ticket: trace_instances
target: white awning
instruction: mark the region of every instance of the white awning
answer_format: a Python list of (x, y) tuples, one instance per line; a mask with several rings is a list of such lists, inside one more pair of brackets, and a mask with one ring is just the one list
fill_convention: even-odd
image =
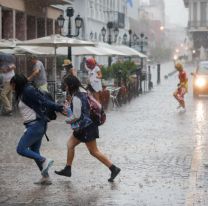
[(98, 42), (97, 47), (102, 48), (107, 48), (115, 50), (124, 54), (124, 56), (131, 56), (129, 57), (137, 56), (141, 58), (147, 58), (147, 56), (140, 52), (134, 49), (127, 46), (121, 45), (111, 45), (104, 43), (99, 43)]
[(130, 56), (137, 56), (141, 58), (147, 58), (147, 56), (140, 52), (134, 49), (127, 46), (125, 46), (121, 45), (123, 46), (117, 45), (114, 46), (113, 44), (113, 47), (114, 49), (119, 51), (125, 53)]
[[(89, 55), (104, 56), (125, 56), (125, 54), (116, 50), (115, 50), (108, 48), (89, 47), (88, 46), (84, 47), (80, 46), (82, 47), (72, 47), (72, 55), (79, 56), (83, 55), (85, 56)], [(19, 46), (14, 49), (15, 51), (15, 53), (28, 53), (40, 55), (55, 55), (55, 52), (53, 48), (51, 47), (45, 47), (23, 46)], [(60, 47), (56, 49), (56, 55), (63, 55), (67, 56), (68, 52), (68, 47)]]

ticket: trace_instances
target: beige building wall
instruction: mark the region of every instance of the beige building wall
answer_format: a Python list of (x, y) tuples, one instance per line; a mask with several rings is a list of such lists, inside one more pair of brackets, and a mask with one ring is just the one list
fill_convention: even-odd
[(25, 4), (23, 0), (0, 0), (0, 5), (6, 7), (21, 11), (25, 11)]

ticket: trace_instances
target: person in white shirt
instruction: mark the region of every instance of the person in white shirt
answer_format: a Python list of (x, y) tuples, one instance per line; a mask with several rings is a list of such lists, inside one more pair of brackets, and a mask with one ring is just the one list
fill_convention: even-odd
[(86, 59), (86, 69), (88, 72), (89, 79), (90, 83), (90, 85), (88, 85), (88, 88), (95, 98), (96, 100), (100, 102), (100, 93), (102, 90), (102, 83), (101, 81), (102, 77), (102, 73), (100, 69), (97, 65), (95, 59), (91, 57), (90, 57)]
[(4, 113), (2, 114), (7, 115), (12, 115), (12, 89), (10, 85), (10, 81), (15, 74), (14, 70), (16, 69), (15, 65), (12, 63), (6, 63), (2, 65), (1, 65), (0, 69), (2, 73), (3, 77), (3, 88), (0, 94), (0, 97), (3, 105)]

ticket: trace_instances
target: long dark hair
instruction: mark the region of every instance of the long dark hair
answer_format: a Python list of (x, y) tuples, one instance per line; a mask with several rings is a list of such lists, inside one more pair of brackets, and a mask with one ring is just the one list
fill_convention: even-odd
[(72, 95), (78, 91), (80, 86), (81, 87), (82, 87), (81, 83), (77, 77), (70, 75), (68, 75), (64, 80), (64, 85), (65, 83), (68, 87), (68, 91), (70, 94), (71, 95)]
[(15, 91), (16, 99), (18, 100), (20, 97), (22, 93), (25, 86), (28, 82), (27, 78), (22, 74), (15, 74), (10, 81), (10, 85), (14, 84), (15, 86)]

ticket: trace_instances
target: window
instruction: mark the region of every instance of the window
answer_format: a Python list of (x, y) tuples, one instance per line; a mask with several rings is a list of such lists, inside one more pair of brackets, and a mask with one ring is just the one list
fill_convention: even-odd
[(207, 18), (207, 2), (201, 2), (200, 7), (201, 7), (200, 10), (201, 10), (200, 14), (201, 26), (206, 26)]
[(196, 1), (193, 5), (193, 21), (196, 23), (198, 19), (197, 16), (198, 15), (197, 8), (197, 4)]

